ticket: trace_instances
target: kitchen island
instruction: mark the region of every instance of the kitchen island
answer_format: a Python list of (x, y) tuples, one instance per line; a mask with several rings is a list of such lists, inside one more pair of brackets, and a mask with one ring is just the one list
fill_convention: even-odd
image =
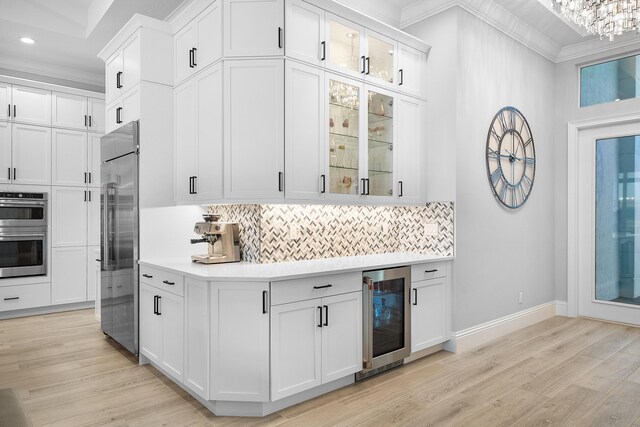
[(263, 416), (354, 382), (354, 374), (362, 370), (362, 276), (364, 271), (405, 266), (411, 267), (412, 357), (428, 352), (448, 339), (450, 328), (450, 257), (412, 253), (381, 254), (264, 264), (241, 263), (210, 265), (195, 264), (188, 259), (140, 260), (140, 364), (150, 363), (182, 387), (216, 415)]

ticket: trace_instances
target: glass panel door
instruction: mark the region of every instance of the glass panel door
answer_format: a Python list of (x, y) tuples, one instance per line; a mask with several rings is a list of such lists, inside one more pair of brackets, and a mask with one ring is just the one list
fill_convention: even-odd
[(329, 55), (328, 61), (330, 67), (343, 71), (360, 74), (362, 68), (361, 53), (361, 34), (359, 30), (334, 20), (330, 20), (328, 29), (329, 33), (328, 47)]
[(595, 300), (621, 304), (640, 305), (640, 136), (628, 136), (615, 138), (596, 140), (595, 219)]
[(372, 77), (391, 84), (394, 84), (394, 59), (395, 49), (394, 45), (374, 36), (368, 35), (367, 37), (368, 55), (369, 61), (367, 78)]
[(405, 322), (404, 318), (405, 308), (404, 304), (405, 298), (405, 279), (400, 279), (384, 280), (373, 283), (372, 301), (373, 305), (373, 358), (396, 351), (405, 347)]
[(349, 194), (354, 195), (358, 194), (360, 139), (360, 87), (335, 80), (329, 79), (329, 86), (329, 187), (329, 192), (335, 194)]
[(367, 123), (368, 129), (368, 195), (381, 196), (391, 196), (393, 192), (393, 117), (394, 112), (393, 107), (394, 101), (392, 96), (372, 91), (368, 91), (368, 119)]

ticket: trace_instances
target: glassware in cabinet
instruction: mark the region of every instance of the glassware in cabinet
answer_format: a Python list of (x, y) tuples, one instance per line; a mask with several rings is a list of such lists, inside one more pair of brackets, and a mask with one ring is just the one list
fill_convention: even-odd
[(329, 192), (335, 194), (357, 194), (360, 145), (360, 87), (329, 79)]
[(393, 195), (393, 130), (394, 100), (392, 96), (372, 91), (368, 91), (368, 112), (367, 116), (368, 148), (367, 156), (368, 160), (368, 191), (369, 195), (378, 196), (389, 196)]
[(368, 58), (368, 63), (366, 69), (367, 78), (374, 78), (389, 84), (393, 84), (395, 75), (394, 68), (394, 64), (395, 48), (394, 44), (388, 42), (379, 37), (369, 35), (367, 36)]
[(332, 19), (328, 23), (329, 37), (329, 65), (333, 68), (351, 73), (360, 74), (362, 69), (361, 52), (361, 31)]

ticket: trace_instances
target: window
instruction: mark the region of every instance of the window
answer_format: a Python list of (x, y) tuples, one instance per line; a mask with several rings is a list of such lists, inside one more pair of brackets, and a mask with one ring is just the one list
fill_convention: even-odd
[(638, 80), (640, 77), (640, 55), (635, 55), (606, 62), (583, 67), (580, 70), (580, 106), (584, 107), (592, 105), (640, 97), (640, 83)]

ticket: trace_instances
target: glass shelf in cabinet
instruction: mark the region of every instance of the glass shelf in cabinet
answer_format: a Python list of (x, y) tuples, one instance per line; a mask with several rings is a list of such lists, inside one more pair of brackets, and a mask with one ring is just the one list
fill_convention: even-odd
[(329, 102), (329, 104), (331, 107), (335, 107), (348, 110), (355, 111), (359, 111), (359, 106), (355, 107), (352, 107), (345, 105), (333, 102)]

